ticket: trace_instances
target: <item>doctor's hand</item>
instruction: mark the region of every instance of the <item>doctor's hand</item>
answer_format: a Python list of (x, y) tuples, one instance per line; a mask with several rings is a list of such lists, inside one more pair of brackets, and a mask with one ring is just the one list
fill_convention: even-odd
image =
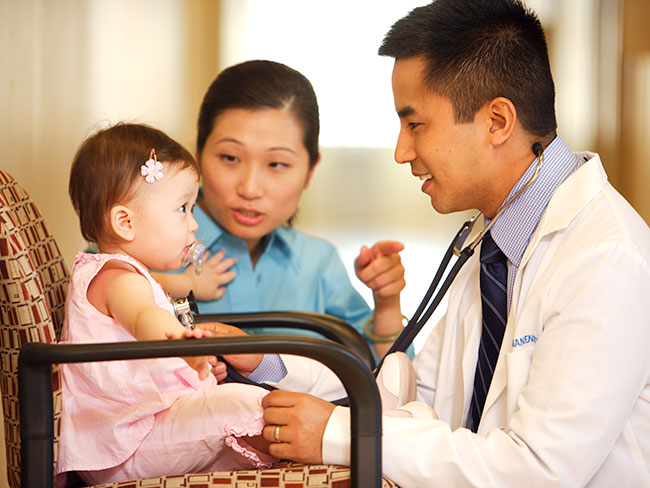
[(271, 392), (262, 399), (265, 425), (262, 433), (265, 440), (270, 441), (269, 453), (280, 459), (288, 459), (299, 462), (315, 464), (322, 464), (322, 441), (327, 423), (335, 406), (329, 402), (307, 394), (276, 390)]
[(212, 256), (206, 250), (203, 260), (201, 271), (199, 275), (196, 274), (193, 265), (188, 265), (183, 274), (191, 284), (190, 288), (193, 292), (196, 299), (202, 301), (209, 301), (218, 299), (222, 297), (226, 290), (225, 285), (232, 281), (236, 277), (236, 273), (230, 270), (236, 262), (236, 258), (233, 257), (225, 258), (225, 250), (223, 249)]
[(373, 291), (375, 303), (394, 300), (405, 286), (404, 270), (399, 253), (405, 248), (401, 242), (388, 240), (378, 242), (370, 248), (363, 246), (354, 264), (357, 277)]
[[(188, 362), (188, 365), (197, 371), (200, 380), (205, 380), (213, 369), (217, 366), (218, 362), (217, 358), (214, 356), (190, 356), (181, 358)], [(212, 333), (210, 331), (199, 329), (198, 328), (193, 330), (189, 329), (185, 329), (181, 335), (177, 335), (172, 332), (165, 332), (166, 338), (171, 340), (176, 339), (199, 339), (203, 337), (212, 337)]]
[[(257, 367), (263, 358), (263, 354), (259, 353), (251, 354), (233, 354), (223, 355), (223, 358), (234, 368), (240, 373), (245, 376), (249, 376)], [(209, 331), (213, 337), (230, 337), (247, 336), (247, 333), (236, 327), (221, 323), (212, 322), (195, 324), (197, 328)], [(218, 381), (224, 380), (226, 374), (225, 371), (226, 366), (223, 362), (219, 362), (211, 369)]]

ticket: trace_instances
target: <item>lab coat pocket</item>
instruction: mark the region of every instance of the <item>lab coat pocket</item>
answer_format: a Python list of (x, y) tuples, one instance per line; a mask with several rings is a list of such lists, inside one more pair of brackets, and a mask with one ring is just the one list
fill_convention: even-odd
[(506, 418), (511, 418), (517, 408), (517, 401), (520, 394), (527, 383), (534, 350), (534, 344), (531, 344), (526, 347), (521, 348), (506, 354), (506, 372), (507, 376), (506, 391)]

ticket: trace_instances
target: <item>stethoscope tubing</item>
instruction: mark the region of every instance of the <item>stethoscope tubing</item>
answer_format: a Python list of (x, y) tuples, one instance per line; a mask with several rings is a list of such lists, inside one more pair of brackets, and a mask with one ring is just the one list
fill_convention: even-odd
[[(496, 214), (481, 231), (472, 242), (460, 251), (458, 251), (468, 236), (481, 212), (475, 215), (463, 224), (450, 244), (426, 293), (414, 314), (389, 350), (376, 367), (373, 372), (376, 378), (383, 363), (385, 357), (394, 352), (406, 350), (438, 307), (452, 283), (462, 267), (473, 254), (475, 249), (498, 218), (509, 205), (530, 186), (537, 177), (544, 159), (543, 150), (540, 145), (537, 149), (534, 144), (533, 151), (539, 158), (534, 173), (524, 185), (509, 199), (503, 204)], [(431, 299), (440, 282), (453, 254), (457, 254), (458, 258), (433, 300)], [(427, 306), (431, 300), (431, 304)]]
[[(496, 214), (478, 234), (471, 243), (459, 251), (471, 232), (475, 222), (481, 214), (481, 211), (463, 224), (452, 241), (445, 254), (428, 289), (414, 314), (389, 350), (374, 369), (373, 374), (377, 377), (386, 356), (394, 352), (406, 350), (424, 326), (440, 304), (460, 270), (473, 254), (475, 249), (496, 220), (502, 213), (537, 177), (544, 159), (543, 149), (540, 143), (534, 143), (533, 152), (538, 158), (538, 163), (532, 176), (514, 195), (503, 204)], [(228, 374), (225, 382), (245, 383), (260, 386), (270, 391), (275, 390), (276, 387), (263, 383), (254, 382), (238, 372), (227, 363)], [(438, 292), (434, 295), (454, 253), (458, 258), (449, 272)], [(330, 403), (346, 406), (348, 402), (347, 396)]]
[[(425, 295), (419, 305), (416, 311), (403, 330), (384, 357), (394, 352), (406, 350), (440, 304), (451, 284), (462, 267), (465, 263), (472, 255), (475, 251), (469, 246), (465, 247), (460, 253), (458, 258), (430, 305), (427, 307), (435, 291), (438, 287), (454, 253), (454, 249), (458, 240), (465, 231), (473, 225), (473, 219), (464, 223), (449, 246)], [(374, 370), (376, 377), (381, 367), (384, 359), (382, 359)]]

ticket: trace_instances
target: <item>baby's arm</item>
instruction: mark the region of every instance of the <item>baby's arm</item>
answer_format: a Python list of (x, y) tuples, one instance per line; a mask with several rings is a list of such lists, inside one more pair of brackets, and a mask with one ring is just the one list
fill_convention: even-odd
[[(168, 335), (183, 336), (185, 329), (181, 323), (168, 311), (158, 306), (155, 302), (151, 286), (147, 279), (125, 264), (117, 262), (109, 262), (104, 267), (90, 283), (87, 293), (89, 302), (102, 313), (113, 318), (138, 340), (157, 340), (166, 339)], [(216, 363), (216, 358), (203, 356), (183, 358), (198, 372), (200, 379), (205, 379), (209, 373), (211, 365)]]
[(229, 271), (236, 262), (236, 258), (232, 257), (224, 259), (226, 251), (222, 249), (210, 258), (208, 250), (204, 255), (201, 273), (197, 276), (192, 265), (188, 266), (182, 273), (152, 273), (152, 275), (172, 298), (181, 298), (187, 296), (191, 290), (198, 301), (209, 301), (221, 298), (225, 291), (225, 285), (234, 279), (237, 274), (233, 271)]
[[(391, 336), (402, 331), (402, 317), (400, 305), (400, 294), (405, 285), (404, 271), (399, 254), (405, 246), (401, 243), (396, 241), (380, 241), (370, 248), (363, 246), (355, 262), (355, 270), (357, 277), (373, 291), (373, 297), (375, 305), (374, 314), (374, 326), (371, 330), (376, 336)], [(388, 350), (392, 342), (378, 342), (373, 345), (380, 359)]]

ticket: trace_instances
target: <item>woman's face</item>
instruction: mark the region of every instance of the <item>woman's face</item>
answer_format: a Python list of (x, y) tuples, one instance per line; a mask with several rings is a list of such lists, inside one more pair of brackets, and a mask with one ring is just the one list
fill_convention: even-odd
[(295, 213), (302, 191), (308, 186), (314, 170), (310, 169), (308, 152), (303, 143), (303, 130), (291, 112), (278, 109), (249, 110), (245, 109), (228, 109), (218, 116), (202, 151), (198, 156), (203, 178), (203, 199), (200, 204), (208, 214), (230, 233), (245, 240), (252, 255), (262, 237), (285, 223)]

